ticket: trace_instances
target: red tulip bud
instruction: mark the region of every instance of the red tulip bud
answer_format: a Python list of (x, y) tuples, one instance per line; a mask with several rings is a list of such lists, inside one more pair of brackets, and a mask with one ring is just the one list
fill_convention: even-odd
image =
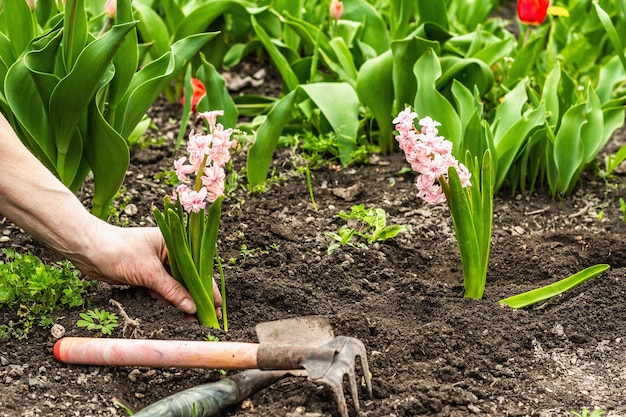
[[(198, 102), (206, 95), (206, 90), (203, 84), (200, 80), (196, 78), (191, 79), (193, 90), (191, 102), (191, 111), (196, 112)], [(185, 97), (181, 98), (181, 104), (184, 104)]]
[(342, 1), (334, 0), (331, 1), (330, 10), (330, 15), (333, 19), (338, 20), (340, 19), (342, 15), (344, 10), (344, 6)]
[(547, 15), (548, 8), (550, 4), (550, 0), (518, 0), (517, 5), (517, 10), (518, 16), (521, 22), (528, 25), (538, 25), (544, 22)]

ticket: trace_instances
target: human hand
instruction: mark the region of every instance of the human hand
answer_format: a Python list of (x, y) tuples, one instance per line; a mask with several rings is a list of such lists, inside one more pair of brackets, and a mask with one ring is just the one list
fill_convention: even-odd
[[(88, 230), (88, 247), (80, 249), (79, 253), (64, 253), (85, 276), (112, 284), (122, 284), (146, 287), (154, 297), (175, 305), (187, 314), (195, 314), (196, 306), (191, 296), (185, 287), (173, 278), (166, 269), (167, 251), (161, 232), (156, 227), (126, 228), (113, 226), (95, 219), (94, 226)], [(221, 317), (221, 308), (222, 302), (219, 289), (214, 281), (213, 285), (215, 304), (218, 316)]]

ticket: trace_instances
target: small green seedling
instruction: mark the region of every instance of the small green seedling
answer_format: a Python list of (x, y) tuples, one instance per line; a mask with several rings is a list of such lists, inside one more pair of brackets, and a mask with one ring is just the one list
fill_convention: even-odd
[(622, 211), (622, 221), (625, 222), (626, 222), (626, 203), (623, 198), (620, 197), (619, 199), (620, 209), (621, 213)]
[(92, 310), (89, 310), (85, 313), (80, 313), (81, 318), (76, 323), (78, 327), (84, 327), (91, 331), (99, 331), (104, 335), (111, 335), (112, 331), (118, 326), (118, 316), (114, 313), (96, 308)]
[(49, 327), (56, 322), (57, 318), (53, 313), (60, 309), (82, 306), (89, 283), (80, 278), (78, 271), (67, 261), (52, 265), (45, 264), (33, 254), (28, 253), (22, 254), (15, 251), (4, 249), (0, 258), (0, 306), (6, 306), (17, 313), (18, 320), (11, 320), (8, 325), (0, 325), (0, 337), (13, 337), (18, 338), (25, 337), (33, 326)]
[(576, 417), (603, 417), (606, 413), (607, 412), (601, 409), (595, 409), (592, 411), (588, 411), (590, 410), (586, 407), (582, 409), (580, 413), (571, 410), (571, 414)]
[(361, 242), (356, 243), (351, 240), (356, 236), (362, 238), (369, 244), (385, 241), (394, 237), (406, 230), (406, 225), (387, 225), (386, 212), (381, 208), (374, 208), (366, 209), (362, 203), (361, 205), (352, 206), (350, 213), (342, 211), (336, 216), (347, 221), (348, 225), (341, 226), (337, 232), (327, 232), (326, 236), (336, 241), (331, 244), (328, 249), (329, 254), (341, 246), (348, 246), (366, 248), (366, 244)]

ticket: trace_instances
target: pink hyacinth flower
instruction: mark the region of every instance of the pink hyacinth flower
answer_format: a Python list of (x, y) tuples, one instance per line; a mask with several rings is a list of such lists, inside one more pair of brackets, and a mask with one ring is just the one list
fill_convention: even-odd
[(183, 193), (179, 193), (180, 201), (185, 211), (190, 212), (197, 213), (206, 208), (206, 202), (207, 192), (206, 188), (203, 187), (198, 191), (187, 189)]
[(216, 125), (217, 117), (219, 116), (223, 116), (225, 111), (221, 110), (212, 110), (214, 111), (209, 111), (200, 113), (197, 117), (200, 119), (205, 119), (209, 125), (211, 133), (215, 129)]

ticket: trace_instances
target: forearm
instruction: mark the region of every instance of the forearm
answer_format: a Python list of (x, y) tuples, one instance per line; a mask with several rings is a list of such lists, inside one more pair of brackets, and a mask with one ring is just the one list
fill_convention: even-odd
[(84, 233), (91, 229), (87, 225), (97, 221), (83, 206), (73, 193), (68, 189), (29, 152), (16, 135), (7, 120), (0, 113), (0, 213), (32, 235), (66, 256), (82, 251), (90, 239)]

